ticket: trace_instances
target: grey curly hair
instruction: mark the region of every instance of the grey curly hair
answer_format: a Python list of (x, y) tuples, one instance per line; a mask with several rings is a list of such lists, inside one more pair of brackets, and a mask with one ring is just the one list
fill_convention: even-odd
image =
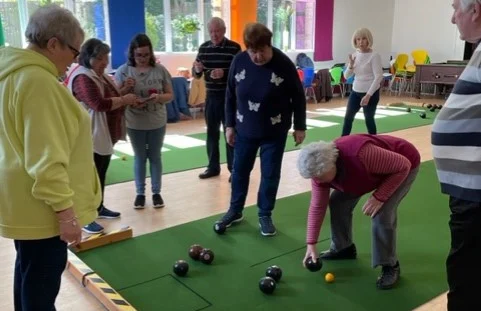
[(301, 149), (298, 156), (297, 165), (298, 170), (301, 176), (305, 178), (311, 178), (324, 175), (324, 174), (332, 169), (336, 164), (339, 152), (336, 147), (335, 143), (331, 142), (320, 141), (307, 145)]
[(25, 36), (28, 42), (36, 45), (41, 48), (45, 48), (47, 41), (56, 36), (61, 42), (63, 44), (72, 44), (73, 40), (80, 38), (82, 42), (84, 38), (84, 32), (80, 25), (79, 21), (75, 17), (72, 12), (64, 8), (59, 7), (58, 5), (52, 4), (37, 9), (31, 16), (25, 32)]

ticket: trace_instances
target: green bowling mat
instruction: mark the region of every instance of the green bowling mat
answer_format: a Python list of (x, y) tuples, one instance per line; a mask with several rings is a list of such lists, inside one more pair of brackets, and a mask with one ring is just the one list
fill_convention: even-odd
[[(301, 262), (305, 252), (305, 227), (310, 194), (306, 193), (278, 199), (273, 219), (278, 229), (278, 236), (267, 238), (261, 236), (258, 228), (256, 208), (246, 208), (243, 222), (228, 229), (225, 235), (217, 235), (211, 228), (218, 215), (134, 238), (81, 253), (79, 257), (114, 288), (139, 311), (168, 310), (220, 310), (387, 310), (411, 310), (446, 291), (445, 260), (449, 250), (450, 240), (448, 225), (449, 212), (447, 198), (440, 194), (433, 163), (429, 162), (423, 164), (411, 191), (399, 207), (398, 232), (398, 255), (401, 266), (401, 281), (396, 289), (385, 291), (376, 289), (375, 282), (380, 270), (371, 268), (371, 219), (362, 213), (360, 204), (354, 211), (353, 237), (358, 249), (358, 259), (334, 262), (325, 261), (321, 272), (310, 272), (301, 266)], [(283, 277), (273, 295), (265, 295), (258, 289), (258, 282), (269, 265), (279, 265), (283, 271)], [(210, 265), (191, 260), (188, 255), (189, 246), (197, 243), (215, 252), (214, 262)], [(173, 262), (180, 259), (188, 261), (190, 269), (186, 277), (178, 277), (172, 271)], [(329, 216), (327, 214), (318, 245), (319, 251), (329, 248)], [(323, 280), (326, 272), (332, 272), (337, 280), (329, 285)]]
[[(207, 157), (205, 145), (206, 136), (205, 132), (186, 136), (171, 134), (167, 136), (162, 155), (163, 173), (165, 174), (205, 167), (207, 163)], [(404, 108), (398, 107), (386, 109), (379, 108), (376, 121), (379, 134), (415, 127), (432, 124), (434, 118), (438, 111), (433, 112), (417, 107), (413, 107), (411, 113), (406, 113)], [(309, 120), (305, 143), (322, 140), (330, 140), (340, 136), (342, 127), (344, 112), (341, 108), (337, 109), (324, 109), (319, 104), (316, 113), (324, 113), (326, 114)], [(110, 164), (107, 174), (106, 181), (107, 185), (134, 180), (133, 171), (134, 159), (130, 150), (130, 143), (118, 143), (116, 147), (117, 151)], [(352, 133), (367, 133), (364, 120), (357, 119), (354, 123)], [(226, 163), (225, 150), (225, 141), (222, 136), (220, 146), (221, 162)], [(285, 151), (291, 151), (300, 148), (294, 146), (293, 138), (289, 136)], [(426, 110), (428, 115), (425, 119), (419, 118), (420, 110)], [(150, 176), (148, 168), (146, 176)]]

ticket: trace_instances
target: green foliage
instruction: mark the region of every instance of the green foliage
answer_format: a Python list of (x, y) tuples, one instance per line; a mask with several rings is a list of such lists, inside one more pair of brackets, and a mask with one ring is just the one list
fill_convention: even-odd
[(145, 0), (145, 5), (146, 11), (150, 13), (151, 15), (155, 16), (164, 14), (163, 1), (161, 0)]
[(158, 46), (160, 42), (160, 37), (157, 25), (156, 24), (156, 17), (153, 15), (148, 11), (147, 11), (145, 16), (146, 28), (146, 33), (147, 35), (150, 39), (152, 43), (154, 50), (157, 50)]
[(172, 20), (172, 25), (174, 30), (175, 29), (181, 37), (183, 37), (187, 35), (192, 34), (200, 30), (200, 23), (196, 17), (192, 15), (188, 15), (184, 16), (181, 15)]

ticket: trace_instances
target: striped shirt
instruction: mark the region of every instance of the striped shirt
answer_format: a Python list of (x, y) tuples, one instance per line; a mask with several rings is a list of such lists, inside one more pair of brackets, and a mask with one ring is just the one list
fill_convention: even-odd
[(478, 46), (468, 64), (456, 83), (448, 99), (433, 124), (431, 137), (433, 156), (442, 192), (456, 198), (474, 202), (481, 202), (481, 46)]
[[(375, 144), (368, 143), (360, 149), (358, 155), (359, 159), (369, 173), (379, 175), (385, 175), (385, 179), (382, 183), (372, 194), (377, 200), (384, 202), (388, 200), (404, 181), (412, 168), (409, 160), (401, 154), (373, 145)], [(320, 183), (312, 178), (311, 183), (312, 188), (311, 195), (311, 200), (308, 214), (307, 235), (306, 240), (307, 244), (316, 244), (320, 231), (328, 206), (330, 195), (330, 185), (325, 183)]]
[[(200, 61), (204, 65), (204, 70), (200, 73), (196, 73), (194, 68), (192, 71), (195, 78), (200, 78), (204, 74), (207, 91), (225, 91), (227, 86), (227, 80), (230, 66), (234, 56), (240, 52), (241, 48), (239, 44), (226, 38), (225, 37), (220, 45), (216, 46), (211, 41), (207, 41), (200, 46), (196, 59), (196, 61)], [(224, 73), (223, 77), (219, 79), (212, 79), (210, 76), (211, 71), (215, 69), (223, 69)]]

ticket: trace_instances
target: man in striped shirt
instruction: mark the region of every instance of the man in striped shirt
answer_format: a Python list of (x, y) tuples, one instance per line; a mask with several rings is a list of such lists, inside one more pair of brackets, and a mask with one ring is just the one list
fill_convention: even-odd
[[(209, 35), (211, 40), (207, 41), (200, 46), (196, 59), (193, 65), (193, 77), (199, 79), (204, 75), (207, 93), (206, 98), (205, 117), (207, 128), (207, 153), (209, 162), (206, 170), (198, 176), (203, 179), (220, 175), (220, 157), (219, 153), (220, 125), (222, 124), (225, 132), (225, 96), (229, 69), (234, 56), (240, 52), (241, 48), (239, 44), (226, 38), (225, 36), (226, 28), (224, 21), (217, 17), (213, 17), (208, 24)], [(230, 172), (232, 171), (233, 155), (233, 149), (230, 145), (226, 144), (227, 167)]]
[[(447, 296), (448, 300), (448, 310), (481, 310), (481, 301), (478, 297), (481, 277), (481, 121), (481, 50), (478, 45), (470, 61), (456, 83), (450, 95), (443, 108), (438, 115), (432, 127), (432, 135), (433, 155), (442, 192), (449, 195), (449, 204), (451, 212), (449, 225), (451, 232), (451, 248), (446, 262), (449, 291)], [(481, 0), (453, 0), (454, 13), (451, 22), (457, 25), (462, 40), (473, 43), (478, 43), (481, 38)]]
[(331, 248), (322, 254), (321, 258), (326, 260), (353, 259), (357, 258), (357, 251), (352, 238), (352, 212), (363, 194), (374, 192), (362, 208), (363, 213), (372, 218), (372, 267), (382, 266), (382, 271), (375, 285), (380, 289), (390, 289), (396, 285), (400, 276), (400, 266), (396, 252), (397, 206), (408, 192), (417, 175), (420, 162), (419, 152), (412, 144), (400, 138), (384, 135), (355, 134), (341, 137), (332, 142), (319, 142), (310, 144), (301, 149), (298, 159), (298, 168), (302, 177), (311, 179), (311, 200), (308, 215), (307, 236), (306, 240), (307, 248), (304, 263), (310, 257), (316, 260), (318, 256), (316, 248), (320, 231), (328, 206), (330, 210), (331, 220)]

